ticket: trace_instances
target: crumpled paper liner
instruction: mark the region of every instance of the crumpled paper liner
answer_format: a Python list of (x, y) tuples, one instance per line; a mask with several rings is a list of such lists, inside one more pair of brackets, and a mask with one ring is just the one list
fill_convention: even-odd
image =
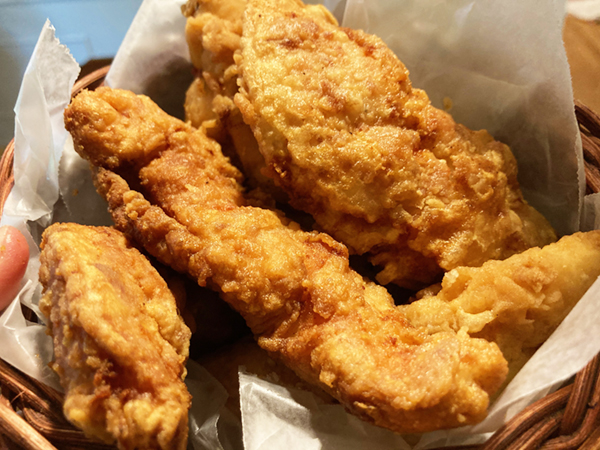
[[(329, 1), (324, 2), (346, 25), (363, 28), (382, 37), (410, 69), (413, 86), (425, 88), (437, 107), (452, 103), (451, 113), (460, 121), (473, 128), (486, 128), (513, 147), (520, 164), (520, 177), (529, 201), (544, 211), (551, 222), (564, 234), (578, 230), (583, 195), (582, 157), (573, 108), (568, 69), (560, 37), (562, 13), (558, 0), (532, 5), (513, 0), (500, 3), (489, 0), (445, 2), (434, 0)], [(59, 44), (50, 25), (46, 23), (26, 74), (16, 110), (15, 187), (5, 206), (2, 224), (13, 224), (26, 233), (32, 255), (19, 300), (35, 309), (39, 297), (37, 247), (41, 231), (53, 220), (72, 220), (94, 224), (107, 221), (104, 201), (90, 190), (91, 178), (85, 178), (85, 165), (75, 153), (62, 123), (62, 112), (79, 69), (66, 50)], [(412, 448), (401, 437), (347, 415), (339, 405), (320, 405), (307, 393), (269, 383), (242, 371), (240, 375), (242, 426), (224, 407), (227, 392), (204, 369), (190, 361), (187, 383), (194, 398), (190, 419), (190, 445), (196, 449), (215, 448), (226, 450), (243, 447), (247, 450), (280, 448), (285, 444), (290, 450), (312, 448), (345, 449), (352, 448), (397, 449)], [(478, 443), (528, 403), (541, 397), (584, 366), (591, 357), (600, 351), (600, 343), (588, 338), (599, 331), (598, 304), (600, 286), (594, 285), (557, 331), (520, 372), (491, 409), (489, 419), (474, 427), (424, 434), (416, 447)], [(185, 21), (179, 10), (182, 0), (145, 0), (113, 63), (106, 84), (152, 95), (169, 113), (180, 114), (190, 67), (183, 32)], [(32, 376), (57, 387), (56, 376), (45, 366), (51, 357), (51, 343), (42, 326), (27, 324), (16, 301), (0, 318), (0, 356)], [(599, 226), (592, 212), (600, 210), (595, 196), (586, 197), (586, 228)]]
[(568, 13), (582, 20), (592, 21), (600, 19), (600, 0), (568, 0), (566, 7)]
[[(40, 315), (37, 306), (40, 290), (38, 281), (39, 259), (39, 241), (41, 229), (51, 223), (53, 206), (59, 198), (57, 170), (63, 146), (67, 136), (62, 120), (62, 111), (69, 103), (71, 89), (79, 73), (79, 67), (65, 46), (61, 45), (54, 35), (54, 28), (46, 21), (24, 75), (22, 84), (15, 108), (15, 143), (13, 168), (15, 184), (5, 203), (0, 225), (15, 225), (25, 236), (30, 248), (30, 260), (22, 282), (23, 288), (16, 298)], [(29, 375), (59, 389), (58, 379), (47, 365), (52, 356), (52, 341), (44, 332), (45, 327), (27, 323), (22, 314), (19, 302), (14, 301), (0, 317), (0, 357)]]

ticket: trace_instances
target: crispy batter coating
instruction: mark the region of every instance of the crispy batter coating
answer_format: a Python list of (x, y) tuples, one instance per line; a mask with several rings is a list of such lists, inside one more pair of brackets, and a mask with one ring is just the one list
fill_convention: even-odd
[(133, 248), (123, 234), (115, 229), (68, 224), (54, 224), (44, 231), (42, 245), (40, 278), (44, 291), (39, 307), (48, 319), (48, 333), (53, 335), (55, 359), (51, 366), (58, 374), (66, 393), (64, 408), (65, 416), (88, 435), (109, 443), (116, 442), (120, 449), (186, 449), (188, 429), (188, 414), (191, 398), (183, 381), (191, 333), (179, 315), (174, 299), (166, 284), (143, 255)]
[(231, 156), (235, 155), (235, 160), (239, 162), (250, 182), (251, 187), (264, 186), (271, 191), (275, 189), (274, 182), (260, 172), (265, 164), (251, 130), (243, 121), (241, 114), (233, 101), (233, 97), (237, 91), (237, 69), (233, 57), (235, 51), (239, 50), (242, 31), (242, 16), (245, 6), (245, 0), (189, 0), (182, 10), (187, 19), (185, 33), (192, 61), (199, 74), (188, 89), (184, 106), (187, 120), (195, 127), (202, 128), (222, 145), (224, 154)]
[(454, 122), (450, 115), (431, 106), (425, 91), (412, 88), (406, 68), (380, 39), (361, 31), (338, 27), (331, 17), (320, 17), (308, 12), (300, 0), (249, 0), (244, 15), (241, 54), (234, 54), (240, 78), (240, 92), (234, 97), (246, 123), (250, 125), (266, 162), (268, 173), (288, 195), (293, 206), (310, 213), (321, 228), (359, 254), (369, 254), (373, 263), (384, 268), (377, 277), (382, 284), (393, 282), (408, 288), (424, 287), (445, 272), (459, 266), (479, 266), (489, 259), (503, 259), (531, 247), (544, 245), (556, 239), (554, 232), (546, 220), (523, 200), (517, 180), (517, 165), (509, 148), (491, 137), (486, 131), (472, 131)]
[[(246, 4), (246, 0), (189, 0), (182, 10), (187, 19), (185, 32), (192, 62), (199, 74), (187, 91), (185, 104), (186, 120), (191, 122), (193, 126), (204, 129), (210, 137), (215, 138), (223, 147), (223, 152), (234, 159), (243, 170), (249, 187), (254, 188), (259, 187), (280, 202), (287, 201), (287, 195), (274, 184), (273, 180), (264, 174), (265, 163), (251, 129), (245, 122), (233, 99), (238, 90), (238, 68), (234, 60), (234, 53), (240, 50), (242, 30), (242, 17)], [(325, 17), (336, 21), (322, 5), (309, 5), (306, 12), (321, 18)]]
[[(92, 164), (113, 169), (117, 168), (130, 167), (134, 170), (138, 167), (142, 167), (167, 148), (169, 144), (165, 136), (188, 128), (182, 122), (173, 120), (166, 114), (142, 115), (145, 110), (160, 109), (149, 98), (141, 96), (138, 102), (133, 102), (127, 105), (129, 109), (120, 111), (112, 105), (119, 103), (119, 97), (106, 95), (105, 102), (99, 104), (86, 96), (81, 96), (78, 101), (82, 104), (80, 109), (95, 110), (96, 116), (92, 118), (82, 115), (76, 118), (78, 122), (78, 131), (86, 140), (86, 145), (93, 157)], [(165, 130), (165, 133), (157, 133), (156, 130)], [(116, 122), (120, 126), (113, 126)]]
[(183, 14), (188, 18), (186, 22), (186, 39), (194, 67), (203, 71), (202, 78), (208, 85), (213, 94), (220, 94), (231, 98), (237, 91), (236, 78), (237, 74), (233, 59), (234, 52), (239, 49), (242, 30), (242, 16), (245, 6), (245, 0), (189, 0), (182, 8)]
[[(218, 290), (224, 300), (242, 314), (261, 345), (307, 381), (320, 386), (337, 399), (350, 411), (366, 420), (398, 432), (420, 432), (478, 422), (485, 416), (489, 396), (503, 381), (508, 367), (496, 345), (451, 331), (431, 335), (414, 326), (397, 310), (385, 289), (365, 280), (349, 268), (347, 249), (327, 235), (314, 232), (306, 232), (274, 211), (248, 206), (240, 191), (239, 174), (219, 152), (218, 145), (191, 127), (175, 132), (178, 127), (167, 121), (180, 122), (130, 92), (103, 88), (79, 94), (65, 112), (65, 122), (81, 155), (96, 162), (96, 144), (107, 142), (101, 153), (155, 155), (155, 149), (146, 147), (144, 141), (136, 141), (136, 149), (110, 148), (116, 140), (112, 136), (137, 135), (136, 126), (146, 121), (166, 125), (153, 131), (162, 136), (148, 142), (168, 142), (167, 148), (137, 173), (144, 194), (131, 190), (122, 177), (100, 167), (96, 174), (97, 188), (107, 200), (117, 227), (132, 236), (161, 261)], [(102, 112), (114, 108), (109, 117), (119, 117), (107, 126)], [(132, 179), (131, 166), (127, 160), (116, 172), (125, 171)], [(128, 145), (133, 140), (124, 139), (121, 145)]]
[(437, 293), (423, 295), (422, 299), (409, 305), (400, 307), (412, 324), (428, 329), (432, 335), (441, 331), (464, 329), (472, 336), (496, 342), (509, 362), (509, 374), (507, 381), (511, 379), (540, 346), (558, 326), (600, 274), (600, 230), (563, 237), (560, 241), (541, 248), (533, 248), (503, 261), (489, 261), (479, 268), (460, 267), (447, 273), (442, 281), (441, 290)]

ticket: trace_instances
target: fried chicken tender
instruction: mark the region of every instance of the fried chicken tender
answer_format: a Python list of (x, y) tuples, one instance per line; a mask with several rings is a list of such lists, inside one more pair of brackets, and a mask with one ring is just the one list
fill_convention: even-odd
[(185, 449), (187, 444), (189, 408), (192, 399), (183, 383), (191, 333), (179, 315), (174, 299), (163, 280), (139, 251), (131, 246), (123, 234), (115, 229), (68, 224), (54, 224), (44, 231), (42, 243), (40, 278), (43, 288), (40, 308), (48, 320), (48, 333), (53, 335), (55, 359), (51, 366), (58, 374), (66, 393), (64, 407), (65, 417), (88, 435), (109, 443), (116, 442), (120, 449)]
[[(104, 155), (113, 154), (116, 159), (110, 169), (98, 168), (95, 177), (98, 190), (107, 200), (117, 227), (135, 238), (156, 258), (220, 292), (222, 298), (243, 315), (261, 346), (296, 372), (302, 379), (319, 386), (338, 400), (351, 412), (368, 421), (398, 432), (420, 432), (477, 422), (485, 417), (490, 396), (504, 380), (508, 367), (497, 346), (482, 339), (472, 338), (463, 332), (445, 331), (433, 335), (413, 326), (395, 306), (391, 297), (384, 288), (365, 280), (349, 268), (347, 248), (327, 235), (315, 232), (305, 232), (277, 212), (248, 205), (242, 194), (241, 175), (219, 151), (219, 146), (202, 132), (169, 117), (148, 100), (125, 91), (102, 88), (79, 94), (65, 112), (65, 125), (72, 135), (78, 152), (93, 163), (107, 161)], [(156, 156), (149, 164), (134, 170), (129, 159), (118, 165), (119, 155)], [(139, 139), (148, 123), (163, 125), (154, 127), (155, 138), (147, 141)], [(118, 173), (132, 179), (136, 174), (143, 194), (131, 189)], [(153, 148), (155, 142), (168, 142), (166, 148)], [(129, 136), (121, 141), (114, 136)]]
[[(233, 99), (238, 90), (238, 68), (234, 60), (234, 53), (240, 50), (242, 30), (242, 17), (246, 4), (246, 0), (190, 0), (181, 9), (187, 19), (185, 32), (192, 62), (200, 76), (193, 81), (187, 92), (185, 104), (186, 120), (196, 127), (202, 127), (210, 137), (215, 138), (223, 147), (223, 153), (233, 158), (243, 170), (249, 187), (254, 188), (259, 187), (277, 200), (283, 202), (287, 201), (287, 195), (274, 184), (273, 180), (264, 174), (265, 163), (251, 129), (245, 122)], [(335, 20), (322, 5), (308, 5), (306, 13), (321, 18), (329, 18)]]
[[(185, 32), (192, 62), (195, 68), (201, 72), (195, 87), (196, 91), (194, 97), (198, 99), (199, 105), (201, 99), (205, 99), (205, 103), (211, 104), (214, 97), (220, 95), (229, 99), (230, 107), (234, 107), (232, 99), (237, 90), (237, 69), (234, 62), (233, 55), (240, 47), (240, 42), (242, 31), (242, 17), (245, 6), (245, 0), (190, 0), (182, 8), (182, 12), (187, 18)], [(203, 111), (198, 111), (185, 118), (191, 120), (193, 125), (198, 127), (205, 121), (215, 117), (210, 106)], [(200, 88), (198, 84), (205, 87)]]
[(413, 325), (425, 328), (432, 334), (452, 330), (466, 330), (469, 335), (497, 343), (509, 364), (508, 382), (558, 326), (600, 274), (600, 230), (563, 237), (560, 241), (541, 248), (533, 248), (502, 261), (489, 261), (479, 268), (460, 267), (447, 273), (437, 294), (424, 294), (421, 299), (409, 305), (399, 307)]
[(209, 136), (217, 140), (223, 147), (223, 152), (239, 163), (249, 180), (251, 188), (262, 186), (266, 191), (274, 192), (276, 189), (272, 180), (261, 173), (265, 163), (251, 130), (243, 121), (241, 114), (233, 101), (233, 97), (238, 90), (237, 83), (237, 69), (233, 57), (235, 51), (239, 50), (242, 31), (242, 17), (245, 6), (245, 0), (191, 0), (181, 8), (187, 19), (185, 32), (192, 62), (200, 76), (193, 81), (187, 92), (184, 106), (186, 118), (194, 127), (203, 128)]
[(383, 268), (377, 278), (383, 285), (392, 282), (407, 288), (421, 288), (441, 277), (442, 272), (461, 266), (479, 266), (489, 259), (503, 259), (528, 248), (552, 243), (557, 237), (548, 222), (523, 199), (517, 180), (517, 164), (509, 148), (491, 137), (486, 131), (472, 131), (454, 122), (450, 115), (433, 107), (424, 91), (412, 87), (405, 67), (379, 38), (360, 31), (338, 27), (332, 16), (316, 17), (298, 0), (249, 0), (244, 14), (241, 52), (233, 55), (238, 67), (240, 88), (234, 99), (246, 123), (250, 125), (266, 163), (267, 172), (288, 195), (292, 206), (310, 213), (320, 228), (348, 246), (353, 253), (369, 255), (372, 263)]

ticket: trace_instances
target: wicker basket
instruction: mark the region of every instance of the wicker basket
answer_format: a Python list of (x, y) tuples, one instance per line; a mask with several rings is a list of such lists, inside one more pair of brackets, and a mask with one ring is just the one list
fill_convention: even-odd
[[(516, 416), (506, 425), (500, 429), (483, 445), (457, 447), (453, 449), (499, 450), (504, 449), (600, 449), (600, 355), (598, 355), (565, 386), (535, 403)], [(62, 394), (26, 376), (0, 359), (0, 450), (17, 448), (34, 449), (73, 449), (77, 448), (98, 449), (115, 448), (87, 439), (82, 433), (67, 422), (62, 413)], [(600, 192), (600, 117), (584, 105), (576, 104), (576, 112), (583, 143), (588, 193)], [(12, 165), (15, 146), (11, 140), (0, 161), (0, 213), (13, 184)], [(88, 75), (77, 82), (73, 89), (73, 96), (84, 88), (92, 89), (102, 84), (109, 67), (107, 66)]]

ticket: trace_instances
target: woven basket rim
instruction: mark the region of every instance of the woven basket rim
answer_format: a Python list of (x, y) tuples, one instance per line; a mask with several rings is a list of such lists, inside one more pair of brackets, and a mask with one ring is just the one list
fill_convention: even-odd
[[(573, 449), (600, 449), (600, 355), (597, 355), (584, 369), (578, 373), (573, 381), (554, 393), (548, 395), (524, 410), (498, 431), (485, 444), (456, 447), (445, 447), (444, 450), (458, 449), (469, 450), (533, 449), (538, 448), (562, 450)], [(21, 436), (20, 445), (26, 448), (56, 449), (43, 436), (45, 428), (38, 422), (51, 421), (55, 425), (64, 427), (62, 439), (76, 436), (77, 447), (82, 446), (93, 448), (112, 448), (89, 441), (63, 419), (57, 418), (48, 418), (52, 413), (40, 411), (40, 403), (50, 402), (56, 406), (62, 396), (10, 366), (0, 359), (0, 387), (13, 384), (17, 397), (22, 397), (21, 405), (26, 421), (20, 417), (9, 407), (5, 407), (4, 390), (0, 396), (0, 430), (13, 438), (15, 431), (8, 430), (3, 421), (19, 421), (31, 423), (33, 427), (18, 429)], [(575, 110), (583, 140), (587, 189), (588, 193), (600, 191), (600, 116), (580, 102), (575, 101)], [(14, 138), (8, 144), (0, 160), (0, 215), (14, 183), (12, 168), (14, 156)], [(71, 91), (73, 96), (83, 89), (101, 86), (111, 66), (107, 65), (78, 80)], [(27, 401), (37, 405), (37, 412), (33, 410)], [(0, 432), (0, 448), (4, 448), (2, 438)]]

